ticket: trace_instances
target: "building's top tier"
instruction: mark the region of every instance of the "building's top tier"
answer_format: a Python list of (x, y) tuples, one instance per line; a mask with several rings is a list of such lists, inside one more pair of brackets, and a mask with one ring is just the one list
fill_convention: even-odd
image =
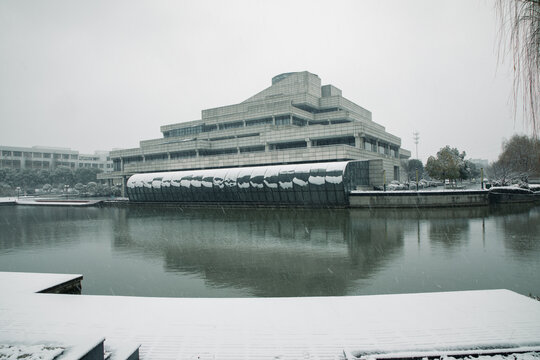
[(277, 75), (272, 78), (272, 85), (238, 104), (202, 110), (202, 121), (218, 121), (223, 120), (228, 121), (227, 117), (236, 116), (244, 119), (248, 114), (253, 115), (258, 112), (257, 116), (278, 115), (284, 111), (288, 113), (294, 111), (291, 106), (295, 107), (313, 114), (332, 111), (348, 111), (357, 115), (358, 120), (371, 121), (371, 113), (367, 110), (342, 97), (342, 91), (333, 85), (321, 85), (321, 80), (317, 75), (306, 71), (301, 72), (290, 72)]
[(305, 93), (320, 98), (321, 96), (321, 79), (315, 74), (305, 71), (303, 72), (293, 72), (280, 74), (272, 78), (272, 85), (268, 88), (245, 100), (244, 103), (254, 101), (267, 99), (267, 98), (280, 95), (293, 95)]

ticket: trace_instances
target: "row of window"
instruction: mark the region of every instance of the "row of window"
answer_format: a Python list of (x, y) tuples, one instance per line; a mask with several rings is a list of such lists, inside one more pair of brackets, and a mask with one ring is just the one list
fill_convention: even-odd
[(69, 159), (76, 160), (80, 157), (75, 154), (62, 154), (52, 153), (30, 152), (24, 152), (18, 151), (2, 150), (2, 157), (8, 157), (10, 156), (14, 157), (37, 158), (44, 158), (63, 159), (67, 160)]
[(381, 145), (381, 144), (377, 145), (375, 141), (371, 140), (366, 140), (364, 143), (364, 149), (368, 151), (375, 152), (385, 155), (389, 155), (396, 158), (399, 156), (398, 152), (396, 148), (389, 146), (391, 147)]
[[(294, 125), (298, 126), (315, 125), (325, 125), (351, 122), (345, 119), (339, 120), (332, 120), (332, 123), (329, 120), (309, 121), (295, 116), (285, 115), (283, 116), (278, 116), (274, 118), (267, 118), (248, 120), (244, 121), (239, 121), (220, 124), (206, 125), (199, 125), (165, 131), (163, 134), (165, 138), (174, 137), (180, 137), (194, 135), (201, 133), (214, 131), (217, 130), (224, 130), (251, 126), (272, 125), (280, 126), (285, 125)], [(221, 139), (221, 138), (212, 139), (212, 140)]]
[[(261, 152), (265, 151), (265, 145), (250, 146), (237, 148), (211, 149), (203, 149), (199, 150), (199, 156), (210, 156), (232, 154), (240, 153)], [(313, 140), (311, 146), (316, 147), (336, 145), (342, 145), (355, 146), (355, 138), (352, 136), (320, 139)], [(284, 150), (308, 147), (306, 141), (301, 141), (297, 141), (272, 144), (269, 145), (269, 150)], [(169, 154), (171, 159), (193, 158), (197, 156), (196, 150), (187, 150), (189, 151), (174, 152)], [(145, 161), (160, 160), (168, 160), (168, 155), (165, 153), (146, 155)], [(142, 162), (143, 158), (141, 155), (123, 158), (124, 164)], [(380, 146), (381, 154), (386, 154), (391, 153), (393, 157), (397, 157), (398, 153), (392, 147), (391, 150)], [(368, 141), (365, 141), (366, 150), (376, 152), (376, 146)], [(120, 159), (114, 159), (114, 164), (113, 169), (116, 171), (121, 171), (121, 166)]]
[[(2, 150), (2, 157), (13, 157), (36, 158), (53, 159), (72, 160), (95, 161), (99, 161), (100, 159), (99, 157), (89, 156), (85, 156), (74, 154), (63, 154), (53, 153), (31, 152), (24, 152), (18, 151)], [(108, 162), (110, 159), (108, 156), (107, 158)]]
[[(51, 162), (47, 161), (25, 160), (23, 165), (27, 168), (47, 169), (52, 167)], [(1, 160), (0, 164), (2, 168), (21, 168), (22, 160)], [(112, 167), (112, 164), (78, 163), (78, 168), (91, 168), (108, 169)], [(71, 162), (66, 162), (60, 161), (55, 163), (55, 166), (65, 166), (73, 168), (77, 167), (77, 163)]]
[(127, 183), (127, 192), (129, 199), (133, 201), (184, 202), (225, 202), (291, 204), (308, 205), (345, 205), (348, 201), (348, 194), (359, 185), (367, 185), (369, 180), (369, 166), (367, 161), (353, 161), (351, 162), (340, 162), (270, 166), (169, 172), (165, 173), (137, 174), (130, 177)]
[[(165, 138), (172, 137), (179, 137), (200, 134), (198, 133), (209, 132), (217, 130), (224, 130), (244, 127), (244, 122), (241, 121), (209, 125), (199, 125), (165, 131), (163, 134)], [(286, 115), (274, 117), (276, 118), (266, 118), (247, 120), (245, 122), (246, 127), (250, 126), (273, 125), (288, 125), (292, 124), (298, 126), (304, 126), (308, 125), (308, 121), (294, 116)], [(313, 126), (320, 123), (313, 122)]]
[(304, 111), (309, 112), (313, 114), (327, 113), (332, 112), (336, 112), (342, 110), (341, 108), (332, 108), (320, 109), (314, 108), (306, 104), (304, 105), (295, 104), (293, 106)]

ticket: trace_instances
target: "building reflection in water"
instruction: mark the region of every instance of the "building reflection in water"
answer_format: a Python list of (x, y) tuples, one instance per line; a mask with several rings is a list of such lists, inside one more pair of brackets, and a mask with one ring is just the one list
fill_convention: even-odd
[(290, 296), (345, 295), (351, 281), (369, 277), (400, 251), (403, 245), (403, 230), (385, 218), (378, 218), (367, 221), (356, 219), (353, 213), (345, 210), (278, 210), (214, 209), (210, 210), (194, 209), (168, 209), (156, 211), (150, 208), (141, 208), (119, 213), (120, 218), (115, 221), (115, 245), (117, 249), (137, 250), (149, 254), (163, 256), (167, 271), (202, 275), (210, 286), (249, 288), (257, 296)]

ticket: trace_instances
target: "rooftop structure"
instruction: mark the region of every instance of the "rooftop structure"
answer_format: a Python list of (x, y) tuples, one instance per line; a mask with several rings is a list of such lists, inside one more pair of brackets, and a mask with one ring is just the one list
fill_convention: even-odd
[(401, 139), (385, 131), (384, 127), (372, 121), (371, 112), (342, 96), (342, 91), (333, 85), (321, 85), (321, 79), (316, 75), (306, 71), (280, 74), (273, 78), (271, 86), (238, 104), (203, 110), (200, 120), (179, 123), (161, 126), (162, 138), (142, 141), (139, 148), (112, 151), (113, 173), (99, 175), (103, 179), (123, 179), (124, 184), (129, 176), (137, 173), (286, 164), (356, 160), (376, 160), (370, 167), (370, 185), (379, 186), (388, 181), (401, 179), (401, 160), (410, 158), (410, 151), (401, 148)]
[(66, 166), (73, 169), (82, 168), (96, 168), (108, 172), (112, 171), (112, 162), (109, 156), (109, 152), (103, 151), (97, 151), (93, 154), (80, 154), (78, 151), (67, 148), (47, 147), (40, 146), (24, 147), (0, 146), (0, 168), (23, 169), (38, 169), (53, 170), (58, 166)]

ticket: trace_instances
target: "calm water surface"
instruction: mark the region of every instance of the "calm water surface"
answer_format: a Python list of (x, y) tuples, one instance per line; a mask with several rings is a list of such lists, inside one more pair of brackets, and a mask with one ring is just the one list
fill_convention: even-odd
[(79, 273), (84, 275), (83, 293), (149, 296), (200, 297), (247, 297), (381, 294), (505, 288), (524, 294), (540, 294), (540, 208), (521, 205), (516, 207), (377, 211), (359, 210), (212, 209), (143, 207), (117, 208), (73, 208), (0, 206), (0, 271)]

